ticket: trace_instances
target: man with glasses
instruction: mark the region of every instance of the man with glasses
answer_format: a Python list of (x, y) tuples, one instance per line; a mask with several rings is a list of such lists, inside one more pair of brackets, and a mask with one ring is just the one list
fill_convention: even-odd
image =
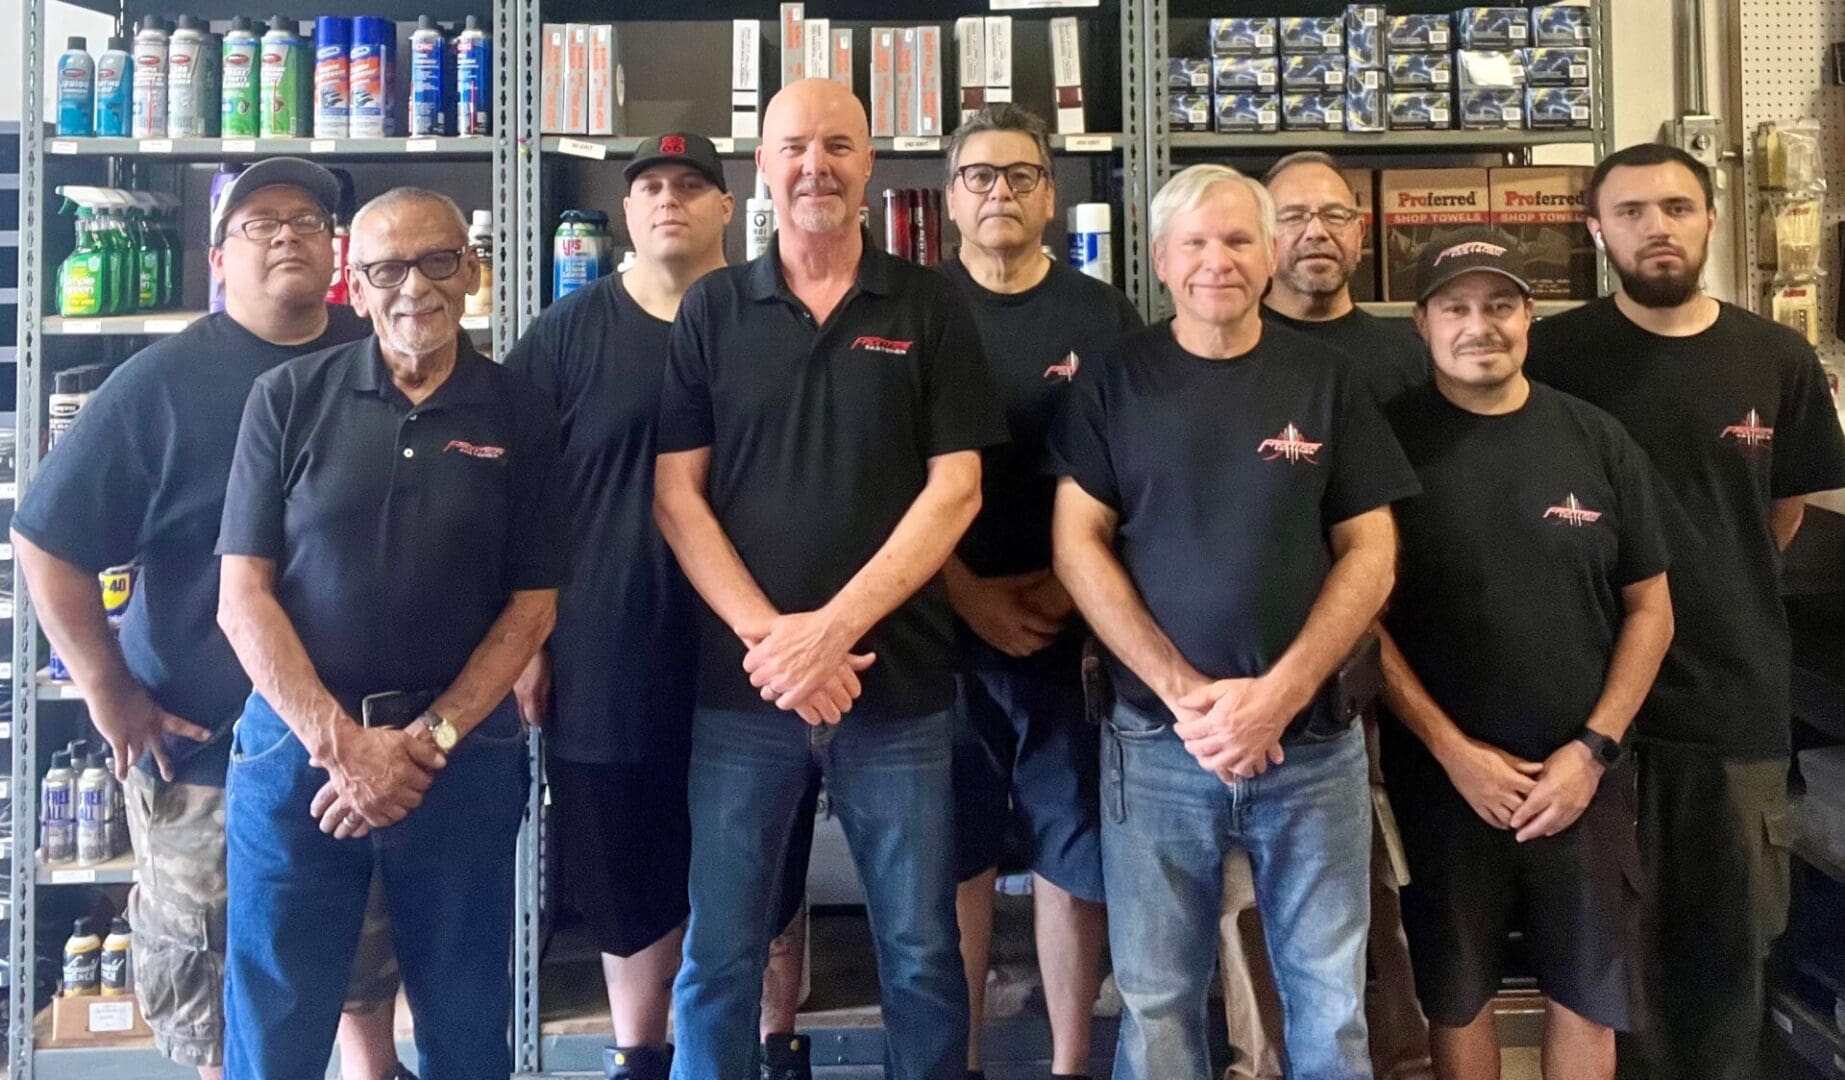
[(566, 557), (558, 483), (559, 432), (552, 408), (525, 378), (478, 355), (460, 330), (461, 311), (480, 274), (460, 211), (444, 195), (400, 187), (368, 203), (353, 220), (348, 281), (355, 309), (372, 320), (374, 336), (286, 363), (257, 380), (244, 411), (222, 519), (219, 621), (255, 687), (236, 726), (227, 786), (228, 940), (226, 962), (227, 1070), (235, 1080), (312, 1078), (323, 1074), (374, 868), (381, 873), (393, 938), (414, 1018), (424, 1077), (506, 1077), (512, 1068), (507, 1038), (514, 843), (525, 800), (526, 745), (510, 690), (551, 629)]
[[(225, 281), (225, 308), (142, 350), (106, 381), (30, 485), (12, 521), (12, 540), (42, 626), (83, 694), (92, 722), (112, 750), (124, 788), (138, 880), (127, 905), (135, 931), (134, 984), (160, 1053), (211, 1080), (222, 1072), (225, 777), (232, 728), (251, 687), (216, 622), (218, 576), (214, 546), (243, 405), (255, 378), (286, 360), (364, 337), (368, 326), (348, 309), (323, 302), (334, 261), (329, 226), (341, 189), (332, 173), (303, 159), (272, 158), (246, 169), (223, 191), (211, 219), (209, 259)], [(373, 1008), (341, 1026), (345, 1057), (369, 1061), (376, 1076), (395, 1066), (391, 1011)], [(118, 635), (105, 618), (96, 574), (107, 567), (133, 563), (139, 579)], [(392, 987), (388, 941), (367, 940), (352, 985)]]
[(1106, 925), (1100, 872), (1097, 735), (1085, 719), (1080, 654), (1085, 630), (1050, 567), (1050, 518), (1056, 483), (1041, 467), (1052, 418), (1081, 370), (1084, 354), (1142, 323), (1122, 292), (1044, 254), (1040, 244), (1057, 208), (1048, 133), (1044, 120), (1016, 106), (1001, 103), (971, 116), (949, 139), (947, 207), (960, 235), (959, 257), (940, 268), (958, 286), (973, 312), (1006, 409), (1011, 442), (982, 452), (982, 509), (944, 570), (960, 650), (954, 764), (959, 923), (970, 1005), (969, 1075), (981, 1076), (981, 1030), (990, 962), (995, 881), (1010, 836), (1022, 838), (1023, 860), (1033, 873), (1036, 948), (1051, 1028), (1053, 1078), (1086, 1074)]

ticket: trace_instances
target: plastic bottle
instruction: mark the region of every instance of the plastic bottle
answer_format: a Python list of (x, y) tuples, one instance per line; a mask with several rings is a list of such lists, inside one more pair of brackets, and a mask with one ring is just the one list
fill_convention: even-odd
[(86, 206), (77, 208), (75, 225), (76, 249), (60, 265), (58, 281), (58, 314), (67, 317), (81, 317), (102, 315), (109, 309), (111, 286), (107, 257), (95, 235), (94, 209)]
[(585, 213), (585, 220), (590, 227), (596, 243), (597, 261), (596, 277), (612, 274), (615, 263), (614, 254), (614, 241), (610, 226), (610, 218), (606, 211), (594, 210)]
[(62, 971), (62, 997), (95, 996), (100, 993), (100, 963), (102, 942), (92, 928), (89, 919), (77, 919), (74, 924), (72, 934), (65, 944)]
[(445, 135), (447, 126), (445, 106), (446, 64), (446, 42), (431, 16), (421, 15), (410, 38), (411, 56), (410, 106), (408, 120), (408, 134), (412, 137)]
[(1113, 281), (1112, 249), (1112, 217), (1110, 204), (1101, 203), (1080, 203), (1070, 207), (1068, 212), (1069, 262), (1081, 272), (1104, 281)]
[(40, 815), (41, 855), (47, 865), (69, 864), (76, 856), (75, 788), (77, 774), (71, 769), (69, 753), (58, 751), (53, 754), (51, 767), (41, 782), (41, 804)]
[(469, 245), (477, 255), (481, 269), (479, 284), (475, 291), (466, 297), (464, 311), (465, 315), (480, 316), (490, 315), (493, 310), (493, 242), (494, 236), (492, 210), (473, 210), (471, 227), (469, 231)]
[(567, 210), (560, 215), (560, 223), (554, 237), (553, 280), (553, 302), (560, 300), (590, 283), (598, 276), (600, 257), (596, 237), (583, 211)]
[(111, 36), (108, 40), (106, 50), (97, 58), (95, 73), (95, 97), (93, 131), (96, 136), (124, 137), (130, 134), (133, 103), (133, 59), (128, 38)]
[(221, 134), (226, 137), (254, 137), (259, 135), (260, 93), (260, 64), (262, 40), (254, 30), (249, 16), (238, 15), (233, 19), (231, 28), (224, 36), (222, 52), (222, 75), (220, 86)]
[(88, 53), (86, 39), (80, 35), (67, 38), (67, 50), (57, 59), (57, 134), (61, 136), (86, 137), (94, 134), (96, 64)]
[(465, 18), (464, 27), (455, 44), (456, 120), (456, 134), (464, 136), (490, 134), (492, 121), (492, 38), (480, 26), (478, 16), (470, 15)]
[(308, 117), (303, 94), (304, 44), (294, 20), (281, 16), (274, 16), (262, 38), (260, 74), (261, 97), (259, 109), (259, 133), (261, 137), (301, 137), (307, 134)]
[(144, 16), (134, 42), (131, 136), (137, 138), (160, 138), (167, 136), (169, 103), (168, 96), (168, 59), (169, 37), (164, 25), (155, 15)]
[(77, 861), (79, 865), (96, 865), (112, 857), (109, 841), (108, 821), (110, 806), (109, 780), (98, 757), (84, 758), (76, 789), (77, 833)]
[(168, 102), (167, 135), (172, 138), (204, 137), (206, 126), (205, 118), (208, 102), (215, 108), (217, 103), (206, 96), (205, 68), (207, 63), (208, 30), (191, 15), (181, 15), (168, 44)]
[(357, 138), (380, 138), (388, 135), (393, 91), (386, 55), (395, 39), (395, 24), (380, 17), (361, 16), (353, 19), (348, 61), (349, 73), (349, 128), (351, 136)]
[(126, 996), (132, 993), (132, 930), (125, 918), (117, 917), (111, 921), (108, 936), (102, 941), (99, 965), (99, 987), (101, 996)]
[(138, 285), (138, 268), (133, 243), (128, 236), (120, 212), (114, 209), (106, 209), (98, 214), (98, 237), (109, 257), (111, 279), (113, 284), (112, 305), (109, 310), (112, 314), (127, 313), (135, 310)]
[(183, 292), (183, 267), (184, 249), (178, 222), (179, 205), (175, 201), (162, 208), (155, 219), (155, 237), (162, 248), (162, 262), (161, 306), (167, 308), (178, 306)]
[(145, 212), (131, 209), (128, 222), (134, 244), (137, 269), (137, 288), (134, 307), (141, 311), (155, 310), (163, 306), (162, 285), (162, 244), (152, 236), (156, 229), (150, 226)]
[(315, 45), (313, 134), (316, 139), (345, 138), (350, 134), (349, 118), (350, 100), (349, 55), (351, 32), (351, 20), (335, 16), (321, 16), (315, 22)]
[(775, 210), (766, 179), (758, 171), (753, 195), (746, 202), (746, 259), (753, 260), (767, 252), (771, 243), (775, 225)]

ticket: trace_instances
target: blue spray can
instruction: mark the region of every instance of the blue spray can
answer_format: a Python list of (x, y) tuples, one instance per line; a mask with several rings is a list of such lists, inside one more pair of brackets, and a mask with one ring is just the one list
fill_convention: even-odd
[(455, 45), (457, 135), (465, 136), (490, 134), (492, 113), (491, 81), (492, 77), (492, 39), (479, 25), (479, 17), (469, 14)]
[(393, 93), (388, 54), (395, 39), (395, 24), (380, 17), (360, 16), (352, 19), (350, 45), (348, 53), (349, 129), (353, 138), (383, 138), (390, 133), (391, 98)]
[(106, 50), (97, 58), (95, 82), (94, 135), (110, 137), (125, 137), (129, 135), (132, 109), (133, 77), (133, 60), (128, 39), (124, 37), (109, 37)]
[(412, 137), (446, 135), (445, 93), (447, 52), (444, 37), (429, 15), (421, 15), (417, 28), (411, 35), (411, 75), (408, 135)]
[(79, 36), (67, 38), (67, 49), (57, 60), (57, 134), (61, 136), (83, 137), (92, 135), (96, 70), (94, 60), (88, 55), (86, 38)]
[(315, 49), (313, 134), (316, 139), (346, 138), (349, 134), (350, 77), (349, 73), (350, 21), (344, 17), (324, 16), (317, 18), (315, 25)]

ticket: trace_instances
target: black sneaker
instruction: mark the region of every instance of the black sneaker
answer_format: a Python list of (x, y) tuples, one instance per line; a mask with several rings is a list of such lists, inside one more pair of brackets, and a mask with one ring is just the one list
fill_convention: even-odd
[(765, 1039), (762, 1046), (761, 1080), (813, 1080), (810, 1059), (811, 1038), (800, 1034), (776, 1034)]
[(612, 1047), (605, 1047), (603, 1053), (605, 1080), (669, 1080), (672, 1055), (670, 1047)]

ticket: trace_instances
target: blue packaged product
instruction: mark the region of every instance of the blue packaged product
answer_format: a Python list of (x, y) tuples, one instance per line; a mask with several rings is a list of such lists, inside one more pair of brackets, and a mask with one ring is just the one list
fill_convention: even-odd
[(1278, 87), (1280, 61), (1275, 56), (1257, 57), (1221, 56), (1213, 60), (1213, 86), (1217, 93), (1250, 92), (1274, 92)]
[(1168, 95), (1168, 128), (1174, 132), (1207, 132), (1211, 130), (1212, 120), (1212, 96), (1207, 93), (1173, 92)]
[(1169, 89), (1179, 91), (1209, 91), (1212, 85), (1213, 71), (1212, 58), (1174, 57), (1167, 60), (1167, 85)]
[(1276, 18), (1272, 16), (1213, 18), (1208, 23), (1213, 56), (1235, 55), (1240, 56), (1271, 55), (1277, 53), (1276, 36)]
[(1584, 47), (1531, 47), (1522, 51), (1527, 86), (1585, 86), (1590, 85), (1591, 51)]
[(67, 51), (60, 55), (56, 64), (57, 119), (56, 133), (63, 136), (85, 137), (94, 134), (96, 63), (88, 53), (86, 38), (74, 36), (67, 39)]
[(351, 42), (348, 54), (349, 89), (349, 133), (356, 138), (382, 138), (395, 129), (391, 118), (393, 95), (392, 70), (388, 54), (394, 47), (396, 27), (391, 21), (377, 17), (362, 16), (352, 19)]
[(1281, 86), (1284, 91), (1303, 92), (1321, 91), (1339, 93), (1344, 90), (1348, 59), (1342, 54), (1317, 54), (1313, 55), (1290, 55), (1282, 58)]
[(1348, 68), (1379, 68), (1385, 64), (1384, 28), (1385, 18), (1384, 4), (1347, 4), (1344, 20), (1344, 33)]
[(1388, 125), (1391, 130), (1415, 130), (1445, 129), (1453, 127), (1453, 96), (1450, 92), (1414, 91), (1387, 94)]
[(446, 39), (429, 15), (419, 16), (417, 29), (411, 35), (411, 73), (408, 136), (439, 136), (447, 134), (446, 89), (449, 82), (446, 70), (448, 56)]
[(313, 136), (320, 139), (347, 137), (350, 133), (350, 71), (349, 60), (351, 24), (349, 19), (335, 16), (322, 16), (315, 20), (315, 46)]
[(1282, 97), (1282, 126), (1289, 130), (1343, 130), (1345, 125), (1345, 95), (1341, 93), (1316, 92), (1284, 93)]
[(1533, 7), (1530, 12), (1531, 44), (1535, 46), (1556, 46), (1589, 45), (1591, 41), (1591, 10), (1588, 6), (1569, 4), (1547, 4)]
[(1564, 129), (1587, 128), (1592, 125), (1592, 96), (1588, 87), (1530, 87), (1525, 90), (1525, 117), (1527, 126), (1533, 129)]
[(1387, 17), (1385, 31), (1386, 52), (1392, 54), (1404, 52), (1443, 52), (1452, 49), (1451, 21), (1449, 15), (1442, 13), (1393, 14)]
[(1294, 16), (1278, 18), (1277, 36), (1280, 52), (1297, 54), (1343, 52), (1344, 20), (1342, 16)]
[(1454, 53), (1455, 85), (1461, 89), (1521, 89), (1527, 84), (1523, 50), (1485, 50), (1463, 49)]
[(1346, 89), (1346, 130), (1354, 132), (1381, 132), (1386, 130), (1385, 78), (1383, 72), (1373, 69), (1348, 70)]
[(1470, 89), (1457, 92), (1456, 113), (1459, 127), (1470, 130), (1518, 129), (1524, 127), (1523, 92), (1517, 89)]
[(480, 28), (478, 16), (470, 15), (465, 18), (464, 28), (455, 44), (456, 122), (458, 136), (485, 135), (491, 133), (492, 103), (491, 89), (492, 69), (492, 39)]
[(1391, 91), (1404, 91), (1433, 89), (1446, 90), (1454, 85), (1454, 67), (1452, 53), (1404, 53), (1390, 55), (1388, 59), (1388, 86)]
[(97, 58), (95, 76), (94, 134), (103, 137), (127, 137), (130, 132), (132, 108), (133, 58), (129, 48), (129, 40), (123, 37), (110, 37), (105, 51)]
[(1529, 43), (1530, 27), (1528, 9), (1521, 7), (1464, 7), (1455, 14), (1455, 27), (1460, 46), (1469, 49), (1506, 49), (1523, 47)]
[(1219, 93), (1214, 98), (1215, 130), (1220, 133), (1262, 133), (1278, 131), (1279, 126), (1279, 95), (1272, 93)]

